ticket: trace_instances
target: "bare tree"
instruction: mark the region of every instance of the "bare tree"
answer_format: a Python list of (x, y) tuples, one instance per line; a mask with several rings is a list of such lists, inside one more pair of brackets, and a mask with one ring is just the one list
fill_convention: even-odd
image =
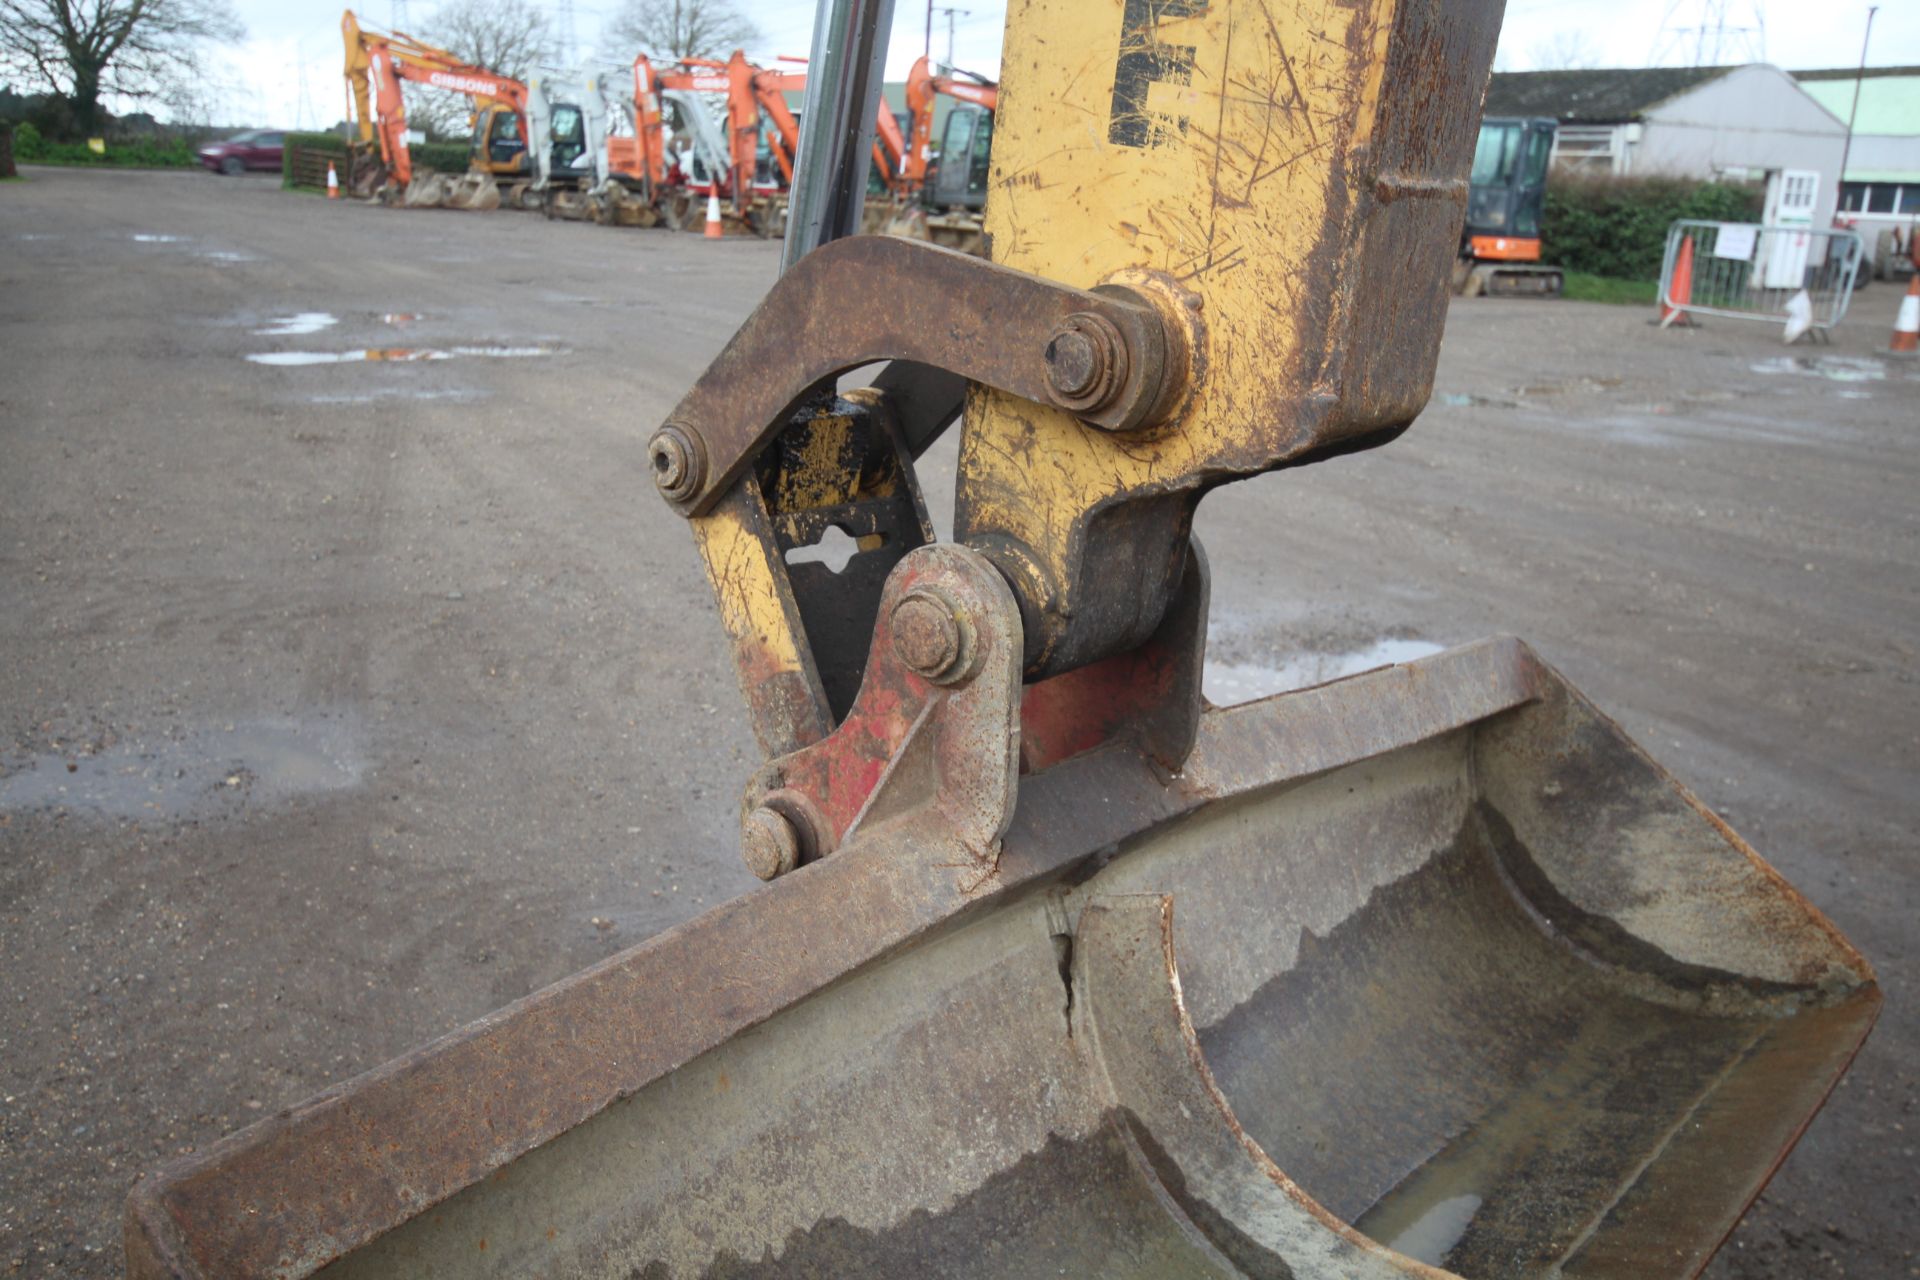
[[(543, 8), (526, 0), (450, 0), (434, 11), (418, 36), (469, 63), (510, 78), (524, 80), (537, 67), (555, 62), (560, 53), (555, 31)], [(463, 135), (472, 104), (462, 95), (435, 89), (409, 90), (408, 123), (442, 139)]]
[(739, 9), (734, 0), (630, 0), (608, 21), (604, 42), (614, 45), (615, 51), (628, 56), (636, 49), (663, 60), (691, 57), (721, 58), (758, 38), (758, 29)]
[(103, 94), (138, 100), (159, 100), (189, 84), (199, 75), (197, 51), (205, 41), (237, 41), (244, 33), (239, 19), (226, 0), (0, 0), (0, 69), (9, 70), (66, 98), (78, 132), (89, 137), (100, 132)]
[(1598, 67), (1600, 59), (1584, 30), (1561, 30), (1547, 39), (1535, 42), (1530, 48), (1530, 57), (1534, 70), (1588, 70)]
[(435, 10), (421, 33), (423, 38), (468, 62), (514, 79), (524, 79), (537, 66), (553, 62), (560, 54), (557, 37), (543, 8), (526, 0), (450, 0)]

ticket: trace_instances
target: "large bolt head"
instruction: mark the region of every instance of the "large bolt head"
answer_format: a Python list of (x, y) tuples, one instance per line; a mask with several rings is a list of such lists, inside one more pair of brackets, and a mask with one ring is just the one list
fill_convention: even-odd
[(1126, 380), (1128, 365), (1125, 338), (1108, 319), (1088, 311), (1069, 315), (1054, 329), (1044, 353), (1049, 389), (1056, 404), (1080, 414), (1096, 412), (1110, 403)]
[(743, 858), (749, 870), (758, 878), (768, 881), (795, 869), (799, 858), (799, 837), (792, 824), (786, 817), (768, 806), (762, 805), (754, 810), (743, 823), (742, 840)]
[(1050, 384), (1056, 392), (1069, 397), (1082, 396), (1096, 384), (1100, 368), (1100, 356), (1091, 338), (1079, 329), (1065, 329), (1052, 336), (1045, 352)]
[(947, 601), (929, 592), (916, 591), (908, 594), (895, 606), (890, 616), (894, 651), (897, 657), (913, 671), (936, 682), (951, 674), (961, 662), (964, 638), (960, 621)]
[(680, 425), (669, 423), (656, 432), (647, 447), (656, 485), (664, 497), (674, 501), (682, 500), (697, 491), (703, 479), (704, 455), (696, 436)]

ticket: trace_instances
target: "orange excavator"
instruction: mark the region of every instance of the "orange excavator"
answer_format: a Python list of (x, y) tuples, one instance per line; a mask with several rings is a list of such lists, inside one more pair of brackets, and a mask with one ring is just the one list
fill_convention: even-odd
[[(371, 151), (376, 143), (390, 198), (399, 198), (411, 188), (414, 172), (406, 138), (407, 122), (401, 84), (408, 81), (465, 94), (474, 100), (476, 110), (469, 175), (427, 202), (474, 208), (496, 207), (500, 201), (496, 181), (525, 182), (528, 172), (525, 114), (529, 91), (524, 83), (465, 61), (407, 35), (364, 28), (350, 9), (343, 14), (342, 29), (346, 55), (345, 75), (354, 104), (359, 150)], [(360, 190), (369, 195), (379, 183), (380, 170), (368, 165), (363, 179), (358, 162), (352, 168)]]
[[(925, 185), (931, 161), (931, 140), (936, 96), (944, 95), (977, 110), (990, 114), (998, 108), (998, 84), (964, 71), (954, 75), (933, 75), (927, 57), (917, 59), (910, 71), (905, 94), (912, 127), (911, 147), (905, 161), (905, 175), (915, 191)], [(947, 155), (944, 138), (942, 156)]]
[[(724, 203), (723, 220), (766, 234), (765, 200), (784, 190), (785, 183), (767, 174), (762, 182), (760, 110), (752, 82), (761, 73), (737, 50), (728, 61), (689, 57), (659, 71), (643, 53), (633, 60), (635, 138), (611, 140), (613, 169), (640, 176), (662, 218), (674, 229), (699, 221), (704, 198), (715, 195)], [(709, 102), (717, 94), (724, 105), (724, 129)], [(688, 148), (675, 147), (666, 125), (673, 120), (673, 134), (691, 142)]]
[[(635, 128), (645, 138), (614, 157), (615, 170), (626, 168), (622, 158), (630, 154), (636, 171), (644, 171), (662, 192), (665, 220), (676, 227), (698, 219), (698, 204), (711, 194), (722, 199), (724, 224), (765, 236), (779, 232), (798, 152), (799, 124), (786, 95), (805, 91), (805, 70), (759, 68), (736, 50), (726, 62), (688, 57), (666, 71), (656, 71), (643, 54), (634, 61), (636, 120), (651, 111), (653, 130)], [(872, 160), (886, 190), (896, 195), (908, 194), (908, 142), (897, 120), (884, 109), (880, 113)], [(692, 137), (692, 163), (683, 168), (668, 165), (658, 126), (669, 104), (678, 105), (681, 129)], [(713, 117), (695, 95), (725, 95), (725, 131), (708, 131)]]
[[(931, 240), (948, 247), (978, 254), (984, 250), (983, 220), (994, 114), (998, 106), (999, 86), (987, 78), (963, 72), (934, 75), (924, 55), (913, 64), (905, 89), (912, 134), (904, 160), (895, 213), (887, 225), (890, 233)], [(958, 104), (946, 116), (938, 165), (933, 162), (931, 147), (936, 98), (946, 95)]]
[[(770, 138), (772, 154), (780, 171), (782, 187), (791, 187), (798, 147), (799, 123), (787, 104), (787, 93), (803, 93), (806, 83), (805, 72), (756, 70), (749, 81), (755, 104), (775, 128)], [(919, 183), (912, 173), (912, 159), (908, 139), (894, 115), (883, 103), (877, 113), (875, 139), (872, 150), (873, 168), (882, 189), (896, 197), (909, 196)]]

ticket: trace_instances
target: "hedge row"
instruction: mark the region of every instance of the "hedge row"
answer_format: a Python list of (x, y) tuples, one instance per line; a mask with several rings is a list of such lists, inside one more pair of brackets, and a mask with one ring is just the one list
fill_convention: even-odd
[(469, 166), (469, 145), (466, 141), (443, 143), (422, 143), (410, 145), (409, 152), (416, 171), (434, 170), (442, 173), (457, 174), (466, 172)]
[[(450, 143), (418, 143), (409, 145), (409, 153), (416, 173), (433, 171), (456, 174), (465, 172), (469, 164), (469, 145), (465, 142)], [(283, 157), (283, 186), (290, 188), (296, 186), (291, 169), (291, 158), (295, 148), (327, 152), (345, 157), (349, 152), (348, 144), (340, 135), (329, 133), (290, 133), (286, 135)], [(346, 167), (344, 163), (339, 167), (342, 180), (346, 180)]]
[(1562, 269), (1618, 279), (1652, 281), (1658, 280), (1668, 228), (1674, 220), (1685, 218), (1739, 222), (1759, 222), (1763, 199), (1760, 187), (1665, 177), (1615, 178), (1577, 178), (1556, 174), (1548, 182), (1542, 230), (1545, 257)]
[(164, 168), (195, 166), (198, 162), (194, 146), (184, 139), (165, 140), (137, 139), (108, 141), (103, 153), (96, 153), (84, 142), (65, 143), (48, 140), (34, 124), (25, 121), (14, 129), (13, 155), (16, 162), (84, 166)]

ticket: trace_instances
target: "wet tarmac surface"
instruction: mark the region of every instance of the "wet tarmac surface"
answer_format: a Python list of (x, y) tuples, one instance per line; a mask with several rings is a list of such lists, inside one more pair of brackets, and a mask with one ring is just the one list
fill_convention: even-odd
[[(268, 180), (33, 170), (0, 193), (0, 871), (0, 1264), (22, 1275), (116, 1275), (120, 1207), (135, 1173), (378, 1063), (756, 885), (735, 853), (735, 802), (757, 759), (697, 555), (645, 474), (644, 440), (773, 279), (778, 246), (488, 214), (392, 210), (283, 194)], [(1757, 846), (1880, 966), (1888, 1008), (1854, 1071), (1708, 1274), (1719, 1279), (1920, 1276), (1915, 861), (1920, 848), (1919, 366), (1880, 358), (1899, 296), (1873, 286), (1829, 347), (1782, 349), (1774, 331), (1726, 322), (1662, 333), (1639, 310), (1481, 298), (1454, 306), (1431, 409), (1404, 439), (1381, 451), (1234, 486), (1207, 499), (1197, 525), (1215, 571), (1208, 695), (1228, 703), (1500, 632), (1521, 634)], [(954, 441), (921, 464), (937, 528), (950, 520)], [(1444, 1202), (1404, 1230), (1437, 1248), (1473, 1211)], [(538, 358), (370, 358), (368, 353), (538, 352)]]

